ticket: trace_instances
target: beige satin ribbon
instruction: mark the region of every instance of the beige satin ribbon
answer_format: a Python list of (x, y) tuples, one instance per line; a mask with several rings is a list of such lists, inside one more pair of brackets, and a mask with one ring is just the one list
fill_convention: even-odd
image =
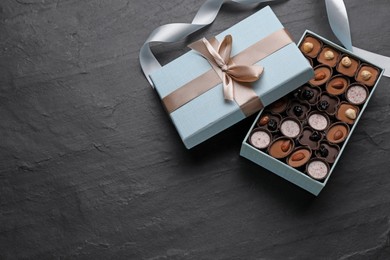
[(220, 45), (214, 37), (208, 42), (204, 38), (189, 45), (189, 47), (196, 51), (208, 60), (212, 68), (208, 71), (161, 99), (169, 114), (222, 82), (223, 88), (224, 98), (228, 100), (234, 100), (246, 116), (250, 115), (261, 109), (263, 105), (260, 99), (251, 87), (249, 83), (257, 80), (263, 71), (262, 66), (252, 65), (268, 56), (292, 42), (290, 35), (284, 28), (270, 35), (249, 47), (233, 57), (230, 57), (232, 42), (231, 36), (226, 36)]

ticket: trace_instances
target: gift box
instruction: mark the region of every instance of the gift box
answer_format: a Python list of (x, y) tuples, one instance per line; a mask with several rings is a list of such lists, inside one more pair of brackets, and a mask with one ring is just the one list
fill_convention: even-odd
[(299, 43), (299, 47), (314, 69), (314, 76), (309, 82), (270, 105), (261, 110), (245, 138), (241, 147), (240, 155), (252, 161), (317, 196), (327, 183), (348, 141), (376, 88), (383, 73), (382, 69), (362, 59), (345, 49), (310, 31), (306, 31)]
[[(257, 81), (250, 83), (245, 82), (233, 86), (233, 90), (226, 81), (230, 82), (234, 77), (233, 73), (226, 79), (226, 74), (230, 70), (221, 66), (217, 68), (201, 55), (198, 49), (190, 51), (169, 63), (151, 74), (150, 77), (169, 115), (186, 147), (190, 148), (206, 140), (264, 107), (295, 89), (313, 76), (313, 69), (305, 58), (275, 15), (270, 7), (266, 7), (216, 36), (214, 40), (210, 40), (211, 45), (216, 42), (231, 42), (231, 50), (232, 64), (249, 66), (254, 65), (261, 66), (262, 74)], [(229, 100), (225, 99), (229, 94), (234, 96)], [(250, 92), (249, 98), (246, 92)]]

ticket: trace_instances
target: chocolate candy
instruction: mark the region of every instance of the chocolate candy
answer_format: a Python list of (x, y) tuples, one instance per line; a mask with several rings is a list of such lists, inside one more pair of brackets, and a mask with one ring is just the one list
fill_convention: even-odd
[(326, 90), (329, 94), (334, 95), (339, 95), (344, 93), (346, 89), (350, 82), (348, 78), (344, 76), (339, 74), (340, 75), (336, 75), (330, 79), (326, 86)]
[(321, 89), (319, 87), (313, 86), (307, 84), (305, 85), (299, 89), (300, 91), (300, 95), (296, 98), (303, 100), (311, 105), (313, 105), (317, 103), (318, 97), (319, 97), (321, 93)]
[(288, 165), (289, 165), (292, 167), (297, 168), (302, 166), (307, 163), (307, 162), (310, 158), (312, 153), (310, 149), (311, 148), (307, 148), (303, 147), (302, 148), (298, 148), (293, 151), (293, 152), (289, 157), (287, 161)]
[(275, 131), (277, 128), (277, 123), (275, 119), (270, 119), (267, 125), (268, 129), (271, 131)]
[(336, 113), (337, 109), (338, 106), (340, 102), (338, 97), (329, 95), (325, 93), (324, 92), (321, 96), (317, 105), (317, 109), (321, 111), (325, 111), (327, 114), (332, 116)]
[(321, 100), (318, 105), (318, 109), (323, 111), (327, 109), (329, 106), (329, 102), (325, 100)]
[(314, 96), (314, 94), (312, 90), (306, 89), (302, 91), (301, 97), (305, 100), (309, 100), (313, 98)]
[(304, 102), (295, 101), (291, 102), (289, 107), (286, 112), (288, 116), (296, 118), (300, 120), (302, 120), (306, 118), (307, 116), (307, 112), (311, 111), (310, 110), (310, 107), (308, 103)]
[(294, 138), (296, 137), (300, 134), (301, 130), (301, 126), (299, 121), (295, 119), (291, 118), (285, 118), (281, 123), (280, 130), (282, 134), (288, 137)]
[(299, 144), (306, 146), (308, 146), (312, 149), (314, 150), (318, 149), (320, 141), (323, 139), (323, 135), (319, 132), (314, 130), (314, 131), (309, 127), (305, 127), (302, 132), (298, 139)]
[(373, 67), (368, 65), (362, 64), (362, 65), (359, 69), (355, 77), (356, 81), (363, 83), (365, 85), (370, 87), (374, 85), (380, 73), (379, 74), (379, 70)]
[(307, 56), (313, 58), (315, 58), (318, 54), (322, 47), (322, 43), (320, 41), (313, 37), (309, 36), (307, 36), (304, 40), (300, 47), (301, 51)]
[(347, 88), (345, 97), (350, 103), (356, 105), (360, 105), (364, 103), (367, 100), (368, 96), (368, 91), (366, 87), (364, 85), (360, 84), (352, 84)]
[(259, 149), (262, 149), (267, 148), (271, 141), (271, 135), (267, 130), (258, 128), (259, 129), (254, 129), (251, 134), (249, 140), (251, 144), (255, 147)]
[(330, 143), (334, 143), (337, 144), (342, 142), (348, 137), (349, 131), (349, 127), (347, 124), (340, 122), (336, 122), (330, 126), (328, 132), (327, 130), (326, 138)]
[(315, 131), (310, 135), (309, 139), (310, 137), (310, 140), (315, 141), (319, 141), (321, 138), (321, 134), (319, 132)]
[(315, 153), (317, 157), (323, 158), (326, 162), (330, 163), (334, 163), (338, 155), (340, 150), (339, 146), (330, 144), (326, 142), (322, 141), (324, 142), (321, 142), (320, 147)]
[(273, 141), (268, 150), (268, 153), (273, 157), (279, 159), (287, 157), (291, 152), (294, 148), (294, 141), (290, 138), (285, 137), (281, 137)]
[(318, 159), (312, 159), (307, 165), (306, 171), (308, 175), (317, 180), (322, 180), (326, 178), (329, 172), (330, 167), (329, 166), (324, 160)]
[(270, 105), (269, 110), (274, 113), (277, 114), (281, 113), (285, 111), (288, 105), (288, 101), (289, 101), (287, 97), (284, 97), (276, 101)]
[(340, 53), (332, 48), (327, 46), (325, 47), (324, 47), (320, 53), (317, 58), (318, 62), (327, 65), (331, 67), (334, 67), (337, 63)]
[(355, 106), (345, 102), (342, 102), (340, 105), (336, 114), (337, 119), (339, 119), (339, 120), (349, 124), (353, 124), (355, 121), (359, 112), (359, 108)]
[(329, 150), (323, 145), (321, 145), (318, 151), (322, 158), (323, 157), (327, 157), (329, 153)]
[(359, 66), (359, 61), (356, 60), (347, 55), (343, 55), (340, 61), (336, 67), (336, 68), (338, 72), (347, 76), (352, 77), (354, 76)]
[(314, 129), (320, 131), (324, 130), (328, 127), (329, 123), (329, 119), (326, 115), (318, 113), (319, 112), (314, 112), (310, 114), (308, 120), (308, 124)]
[(324, 65), (320, 65), (314, 68), (314, 78), (309, 81), (311, 85), (319, 86), (325, 83), (329, 80), (332, 75), (332, 69), (328, 66)]
[(298, 117), (302, 115), (303, 113), (303, 111), (302, 106), (297, 105), (293, 107), (293, 111), (296, 116)]

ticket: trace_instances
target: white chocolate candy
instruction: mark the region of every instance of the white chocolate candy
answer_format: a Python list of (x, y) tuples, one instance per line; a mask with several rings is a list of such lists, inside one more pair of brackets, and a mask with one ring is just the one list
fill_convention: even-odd
[(300, 127), (298, 123), (292, 120), (286, 120), (281, 124), (280, 129), (282, 133), (283, 134), (288, 137), (294, 138), (298, 136), (300, 132)]
[(359, 105), (360, 104), (361, 104), (366, 100), (367, 96), (367, 92), (364, 87), (357, 85), (355, 86), (351, 86), (347, 91), (346, 96), (350, 103)]
[(269, 134), (263, 131), (257, 131), (253, 133), (250, 138), (251, 143), (257, 148), (262, 149), (266, 148), (270, 143), (271, 139)]
[(313, 114), (309, 117), (308, 121), (309, 125), (314, 129), (320, 131), (325, 130), (328, 125), (328, 121), (325, 116), (324, 116), (320, 114)]
[(307, 170), (308, 174), (315, 179), (321, 180), (321, 179), (325, 178), (328, 173), (328, 168), (324, 162), (320, 161), (313, 161), (309, 163)]

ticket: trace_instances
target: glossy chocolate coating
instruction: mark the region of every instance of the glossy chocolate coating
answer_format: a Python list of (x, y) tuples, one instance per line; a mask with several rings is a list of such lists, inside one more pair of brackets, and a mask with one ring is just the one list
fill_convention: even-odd
[[(312, 105), (316, 104), (321, 93), (321, 89), (319, 87), (313, 86), (307, 84), (300, 88), (300, 93), (299, 97), (300, 99), (305, 101)], [(310, 93), (309, 95), (307, 94)]]
[[(304, 103), (298, 102), (299, 101), (294, 101), (292, 102), (291, 102), (289, 107), (287, 111), (287, 115), (293, 117), (297, 118), (300, 120), (302, 120), (306, 118), (307, 116), (307, 114), (310, 110), (310, 106)], [(302, 111), (299, 113), (297, 113), (298, 110)]]
[[(310, 149), (309, 148), (301, 147), (302, 148), (298, 148), (293, 151), (287, 160), (288, 165), (289, 165), (292, 167), (297, 168), (302, 166), (309, 161), (310, 158), (312, 153)], [(303, 154), (303, 158), (300, 160), (294, 160), (294, 156), (298, 155), (299, 154)]]
[[(339, 153), (340, 149), (337, 145), (333, 145), (326, 142), (321, 142), (320, 147), (319, 149), (315, 151), (315, 155), (320, 158), (323, 158), (326, 162), (331, 163), (333, 163), (336, 159)], [(320, 149), (321, 149), (324, 148), (328, 151), (328, 154), (325, 156), (324, 157), (322, 153), (321, 155)]]
[[(330, 79), (326, 86), (326, 91), (330, 94), (335, 95), (339, 95), (344, 93), (349, 84), (349, 78), (343, 75), (339, 74), (340, 75), (336, 75)], [(342, 87), (336, 86), (338, 87), (334, 87), (334, 86), (337, 82), (337, 85), (340, 81), (342, 83)]]
[[(349, 104), (345, 102), (342, 102), (340, 105), (336, 114), (337, 119), (344, 122), (349, 124), (353, 124), (355, 121), (359, 113), (359, 108), (353, 105)], [(356, 114), (356, 118), (355, 119), (351, 119), (346, 116), (346, 111), (351, 108), (355, 110)]]
[[(349, 128), (348, 125), (342, 122), (337, 122), (335, 123), (329, 127), (329, 130), (327, 131), (326, 138), (330, 143), (340, 143), (344, 141), (348, 136), (349, 132)], [(336, 134), (339, 130), (341, 132), (341, 136), (340, 138), (340, 134)]]
[[(317, 56), (320, 51), (322, 47), (322, 43), (320, 41), (313, 37), (309, 36), (307, 36), (304, 40), (300, 46), (300, 51), (301, 49), (302, 53), (309, 57), (314, 58)], [(306, 42), (309, 42), (313, 44), (313, 49), (309, 52), (305, 52), (303, 47)]]
[[(338, 72), (347, 76), (352, 77), (354, 76), (359, 66), (359, 61), (347, 55), (342, 55), (336, 67), (336, 68)], [(341, 62), (342, 58), (345, 58), (343, 57), (347, 57), (351, 60), (351, 64), (349, 67), (345, 67)]]
[(324, 65), (320, 65), (314, 68), (314, 70), (315, 75), (316, 75), (320, 73), (324, 73), (325, 75), (326, 76), (322, 79), (317, 80), (316, 81), (315, 76), (309, 81), (311, 85), (319, 86), (324, 84), (331, 78), (332, 74), (332, 69), (328, 66)]
[[(371, 66), (366, 65), (362, 65), (359, 69), (355, 77), (356, 81), (363, 83), (365, 85), (370, 87), (374, 85), (379, 75), (379, 70)], [(368, 71), (372, 74), (371, 75), (370, 79), (366, 80), (363, 79), (362, 75), (362, 71), (364, 71), (364, 70)]]
[[(338, 59), (340, 55), (340, 53), (334, 49), (330, 47), (326, 46), (325, 46), (320, 53), (317, 58), (318, 62), (322, 63), (323, 64), (327, 65), (331, 67), (334, 67), (337, 63)], [(329, 51), (333, 53), (334, 57), (331, 59), (327, 59), (325, 56), (325, 54), (328, 50)]]
[[(273, 157), (279, 159), (286, 157), (293, 151), (294, 147), (294, 141), (290, 138), (285, 137), (281, 137), (271, 142), (273, 143), (269, 146), (268, 153)], [(285, 150), (287, 146), (288, 148), (289, 149)]]
[(287, 97), (284, 97), (276, 101), (269, 105), (269, 110), (274, 113), (277, 114), (284, 112), (286, 110), (289, 103), (288, 101), (289, 101)]
[(298, 139), (299, 143), (302, 145), (306, 145), (310, 147), (311, 149), (315, 150), (319, 148), (319, 144), (322, 139), (323, 139), (323, 135), (319, 132), (314, 130), (314, 131), (310, 128), (309, 127), (305, 127), (302, 132)]
[[(338, 106), (340, 102), (338, 98), (334, 96), (331, 96), (327, 94), (323, 94), (320, 98), (319, 101), (317, 105), (317, 109), (321, 111), (325, 111), (326, 113), (330, 115), (334, 115), (336, 113), (337, 109)], [(322, 104), (324, 103), (328, 104), (327, 105), (325, 109), (323, 109)]]

